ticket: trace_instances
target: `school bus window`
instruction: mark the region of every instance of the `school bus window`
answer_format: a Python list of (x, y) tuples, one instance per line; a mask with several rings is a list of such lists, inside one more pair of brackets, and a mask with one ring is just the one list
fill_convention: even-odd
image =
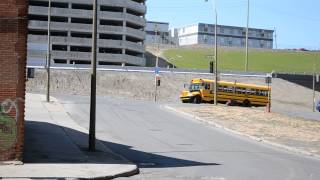
[(251, 95), (255, 95), (256, 93), (256, 89), (252, 89), (251, 91)]
[(258, 90), (256, 92), (257, 97), (258, 96), (260, 96), (260, 92), (262, 91)]
[(238, 94), (246, 94), (246, 89), (244, 88), (237, 88), (236, 91)]
[(264, 96), (268, 96), (268, 92), (266, 91), (262, 91), (262, 95)]
[(227, 86), (222, 86), (222, 88), (223, 92), (227, 92), (228, 90)]
[(247, 89), (247, 94), (252, 95), (256, 94), (255, 93), (255, 90), (253, 89)]
[(233, 87), (227, 87), (227, 92), (231, 93), (235, 90), (234, 89)]
[(210, 84), (205, 84), (205, 88), (206, 90), (210, 90)]

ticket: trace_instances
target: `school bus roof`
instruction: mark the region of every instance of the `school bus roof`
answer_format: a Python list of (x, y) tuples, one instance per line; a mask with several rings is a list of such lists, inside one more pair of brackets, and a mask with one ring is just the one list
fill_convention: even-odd
[[(258, 85), (253, 84), (241, 83), (236, 83), (236, 86), (239, 87), (248, 87), (260, 89), (264, 89), (267, 90), (268, 88), (268, 86)], [(196, 79), (192, 79), (191, 83), (202, 83), (206, 82), (209, 83), (213, 83), (214, 81), (215, 80), (206, 79), (198, 78), (194, 78)], [(218, 81), (219, 84), (224, 85), (231, 85), (233, 86), (235, 82), (223, 81)], [(271, 89), (270, 86), (269, 89)]]

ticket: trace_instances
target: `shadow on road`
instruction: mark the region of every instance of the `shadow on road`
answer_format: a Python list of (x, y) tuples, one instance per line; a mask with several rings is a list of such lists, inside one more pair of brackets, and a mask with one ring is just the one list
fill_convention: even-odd
[[(68, 128), (45, 122), (27, 121), (25, 123), (25, 138), (24, 161), (26, 163), (69, 163), (73, 164), (84, 163), (109, 164), (114, 164), (129, 163), (126, 161), (121, 161), (123, 158), (113, 153), (106, 151), (98, 151), (94, 153), (87, 151), (87, 147), (88, 135), (84, 133)], [(178, 167), (201, 166), (221, 165), (214, 163), (206, 163), (170, 157), (136, 150), (133, 150), (131, 146), (123, 145), (101, 140), (97, 140), (100, 144), (104, 144), (115, 152), (125, 157), (139, 166), (145, 168), (161, 168)]]
[[(304, 87), (312, 90), (313, 88), (313, 76), (311, 75), (306, 75), (288, 74), (277, 74), (277, 78), (279, 78), (290, 82)], [(316, 82), (315, 86), (315, 90), (319, 92), (320, 92), (320, 82)]]
[(166, 168), (179, 167), (200, 166), (204, 166), (219, 165), (221, 164), (213, 163), (206, 163), (188, 160), (165, 156), (146, 152), (139, 151), (137, 150), (133, 150), (131, 146), (128, 146), (114, 143), (110, 142), (104, 142), (105, 144), (113, 150), (120, 154), (124, 156), (136, 164), (141, 168)]

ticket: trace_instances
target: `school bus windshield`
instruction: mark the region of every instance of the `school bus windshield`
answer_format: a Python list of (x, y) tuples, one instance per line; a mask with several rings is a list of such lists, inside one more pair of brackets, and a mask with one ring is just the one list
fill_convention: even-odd
[(200, 91), (198, 90), (203, 89), (203, 84), (201, 83), (194, 83), (196, 84), (191, 84), (189, 88), (189, 90), (190, 92), (195, 91)]

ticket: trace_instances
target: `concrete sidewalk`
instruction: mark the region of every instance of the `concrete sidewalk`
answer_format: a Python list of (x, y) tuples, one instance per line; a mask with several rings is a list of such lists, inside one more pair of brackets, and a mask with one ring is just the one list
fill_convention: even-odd
[(88, 131), (80, 126), (72, 120), (63, 107), (56, 99), (52, 98), (50, 103), (45, 103), (45, 95), (31, 94), (27, 94), (26, 99), (26, 113), (24, 165), (0, 165), (0, 177), (5, 178), (66, 178), (93, 179), (98, 178), (111, 179), (117, 177), (134, 175), (139, 172), (137, 166), (119, 155), (114, 153), (101, 141), (97, 141), (97, 152), (91, 152), (87, 151)]

